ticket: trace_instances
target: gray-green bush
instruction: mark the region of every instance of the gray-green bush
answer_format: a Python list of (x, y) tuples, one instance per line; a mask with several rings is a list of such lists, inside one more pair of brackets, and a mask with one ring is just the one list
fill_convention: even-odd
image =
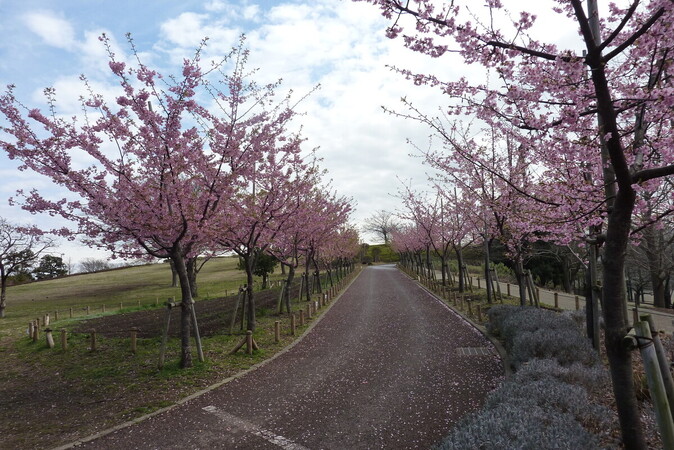
[(552, 414), (547, 410), (537, 406), (522, 408), (508, 404), (500, 404), (494, 408), (482, 410), (463, 419), (449, 436), (437, 447), (442, 450), (462, 450), (471, 449), (492, 450), (515, 449), (594, 449), (598, 447), (597, 438), (582, 427), (569, 413), (558, 413)]
[(482, 410), (467, 417), (459, 423), (438, 448), (445, 449), (593, 449), (598, 447), (598, 438), (587, 429), (601, 429), (609, 416), (607, 409), (589, 402), (588, 391), (594, 392), (608, 380), (606, 371), (581, 331), (580, 315), (564, 314), (528, 307), (497, 305), (488, 310), (488, 331), (503, 339), (513, 366), (516, 370), (515, 374), (489, 395)]

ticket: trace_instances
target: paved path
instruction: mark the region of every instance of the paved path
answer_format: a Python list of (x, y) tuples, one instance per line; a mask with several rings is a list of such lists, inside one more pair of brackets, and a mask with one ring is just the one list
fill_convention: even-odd
[(204, 448), (297, 449), (426, 448), (438, 442), (461, 416), (479, 407), (486, 393), (495, 387), (502, 378), (503, 368), (489, 341), (445, 306), (392, 266), (376, 266), (365, 269), (311, 332), (292, 349), (262, 367), (193, 400), (142, 422), (84, 444), (87, 449), (183, 449)]

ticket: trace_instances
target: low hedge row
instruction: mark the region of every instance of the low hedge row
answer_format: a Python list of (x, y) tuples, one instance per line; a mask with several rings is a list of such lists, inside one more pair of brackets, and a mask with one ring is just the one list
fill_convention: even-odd
[(603, 407), (589, 402), (589, 394), (609, 381), (607, 373), (579, 327), (577, 318), (570, 314), (560, 314), (549, 310), (505, 305), (496, 305), (489, 310), (488, 331), (503, 340), (515, 374), (489, 395), (482, 409), (462, 419), (440, 445), (439, 449), (567, 449), (598, 449), (598, 437), (590, 431), (605, 428), (609, 412)]

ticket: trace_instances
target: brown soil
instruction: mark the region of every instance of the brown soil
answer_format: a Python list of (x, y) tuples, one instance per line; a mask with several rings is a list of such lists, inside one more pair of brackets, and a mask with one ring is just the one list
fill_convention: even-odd
[[(85, 333), (93, 329), (99, 334), (106, 337), (122, 337), (127, 336), (131, 327), (139, 330), (138, 337), (143, 338), (161, 337), (166, 318), (166, 308), (148, 311), (141, 311), (101, 317), (85, 321), (73, 331)], [(222, 333), (224, 329), (228, 329), (231, 322), (231, 317), (237, 302), (237, 295), (227, 297), (198, 301), (194, 305), (201, 336), (207, 337)], [(272, 312), (276, 310), (279, 294), (279, 289), (269, 289), (254, 293), (254, 300), (257, 309)], [(171, 308), (171, 326), (168, 334), (173, 337), (179, 337), (180, 308)], [(294, 283), (290, 298), (297, 297), (299, 289), (299, 283)], [(242, 305), (238, 305), (237, 320), (242, 316)]]

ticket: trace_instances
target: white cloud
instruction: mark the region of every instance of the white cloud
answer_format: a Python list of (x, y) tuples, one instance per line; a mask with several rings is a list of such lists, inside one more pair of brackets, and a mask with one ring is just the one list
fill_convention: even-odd
[(51, 12), (39, 12), (35, 11), (26, 14), (23, 18), (26, 25), (32, 32), (36, 34), (47, 44), (59, 48), (70, 50), (76, 45), (75, 32), (70, 22), (65, 19), (57, 17), (55, 13)]

